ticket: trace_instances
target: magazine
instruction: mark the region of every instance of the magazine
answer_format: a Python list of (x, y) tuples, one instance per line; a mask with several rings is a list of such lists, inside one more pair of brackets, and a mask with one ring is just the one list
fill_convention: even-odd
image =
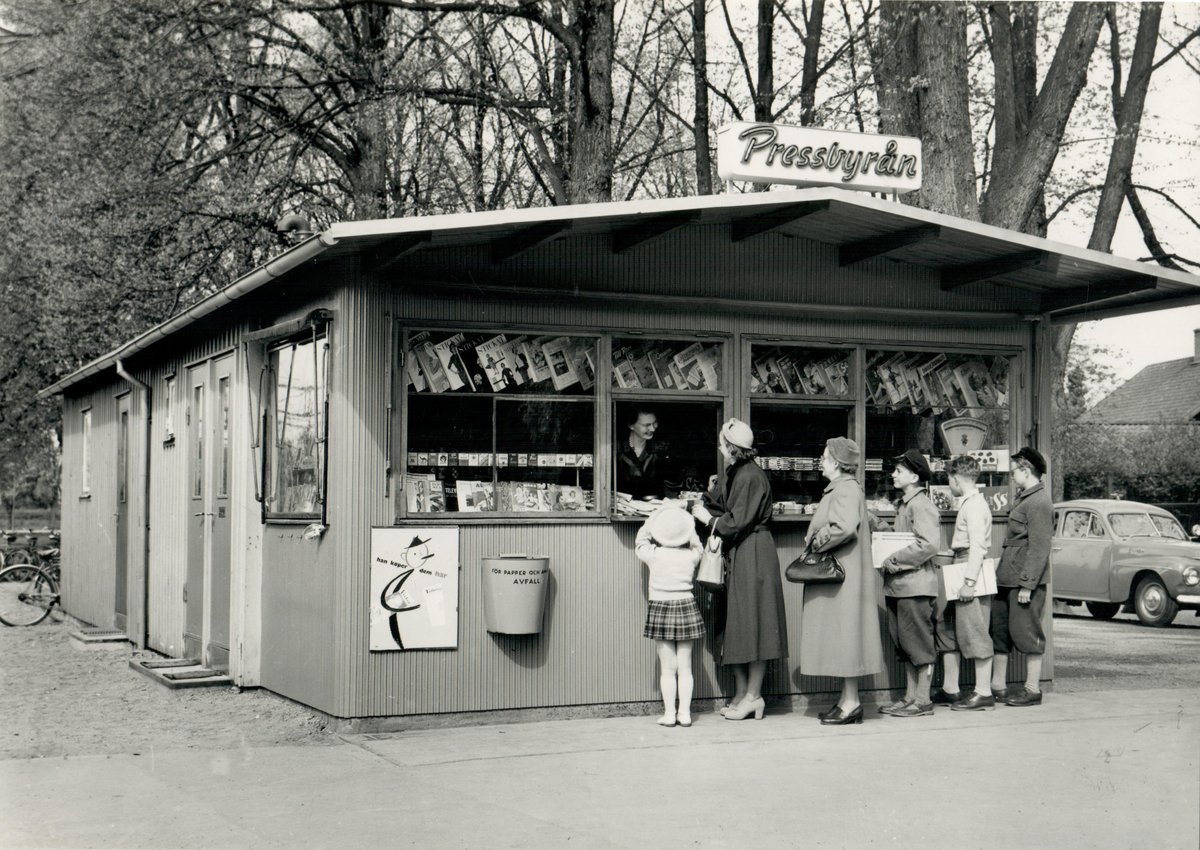
[(640, 387), (648, 389), (659, 389), (660, 385), (650, 361), (649, 354), (646, 346), (640, 345), (628, 348), (628, 358), (634, 369)]
[(586, 341), (578, 341), (566, 349), (568, 360), (576, 374), (583, 390), (590, 390), (595, 382), (595, 373), (594, 366), (590, 359), (593, 355), (594, 346)]
[(485, 371), (480, 363), (476, 349), (477, 345), (488, 340), (487, 336), (480, 334), (467, 336), (464, 342), (459, 345), (455, 355), (458, 361), (465, 371), (469, 379), (468, 384), (473, 391), (480, 392), (490, 392), (491, 386)]
[(502, 375), (506, 380), (508, 389), (523, 385), (530, 380), (530, 367), (523, 349), (523, 343), (527, 337), (520, 336), (505, 343), (500, 349), (503, 355)]
[(492, 482), (458, 479), (457, 484), (457, 500), (459, 512), (477, 512), (494, 511), (493, 486)]
[(420, 364), (421, 370), (426, 377), (433, 392), (438, 393), (445, 392), (450, 389), (450, 381), (430, 339), (430, 333), (423, 332), (410, 339), (410, 346)]
[(994, 383), (991, 374), (980, 360), (975, 359), (964, 362), (954, 369), (956, 381), (974, 407), (1002, 407), (1001, 396)]
[(508, 387), (508, 382), (504, 375), (504, 354), (503, 349), (507, 341), (506, 335), (498, 335), (475, 346), (477, 359), (487, 378), (492, 392), (500, 392)]
[(551, 370), (552, 381), (555, 389), (560, 391), (580, 381), (567, 355), (567, 350), (572, 346), (572, 340), (568, 337), (559, 337), (546, 342), (542, 347), (545, 358)]
[(428, 390), (428, 385), (423, 374), (420, 370), (418, 359), (410, 348), (404, 360), (404, 367), (406, 375), (406, 381), (407, 385), (412, 387), (414, 392), (422, 392)]
[(462, 367), (458, 364), (453, 356), (459, 344), (464, 343), (464, 334), (458, 333), (434, 345), (434, 350), (449, 380), (449, 387), (451, 391), (457, 390), (467, 385), (469, 379)]
[(648, 353), (650, 364), (657, 382), (663, 389), (679, 389), (671, 369), (673, 354), (662, 346), (653, 346)]
[(530, 339), (526, 338), (522, 342), (522, 349), (529, 364), (530, 378), (532, 382), (539, 382), (551, 379), (551, 371), (542, 350), (542, 345), (550, 340), (549, 335)]
[(625, 346), (615, 346), (612, 350), (612, 359), (614, 379), (618, 387), (629, 389), (640, 387), (636, 371), (629, 359), (629, 348)]

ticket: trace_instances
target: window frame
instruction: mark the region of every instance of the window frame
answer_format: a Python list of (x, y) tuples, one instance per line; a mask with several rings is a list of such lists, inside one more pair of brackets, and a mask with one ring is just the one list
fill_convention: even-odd
[[(309, 524), (315, 521), (323, 525), (328, 525), (328, 431), (330, 386), (330, 360), (332, 355), (330, 324), (314, 322), (302, 330), (281, 338), (264, 341), (263, 373), (275, 375), (275, 379), (267, 384), (267, 398), (258, 400), (264, 415), (262, 441), (262, 517), (264, 523), (291, 524)], [(312, 511), (277, 511), (270, 507), (276, 484), (274, 464), (276, 456), (275, 442), (279, 427), (278, 416), (277, 378), (271, 357), (286, 347), (313, 344), (317, 357), (314, 378), (318, 385), (315, 395), (316, 441), (315, 457), (317, 465), (314, 473), (316, 489), (315, 499), (316, 509)]]
[(90, 405), (81, 409), (81, 455), (80, 468), (81, 476), (80, 499), (91, 499), (91, 457), (94, 449), (93, 442), (93, 409)]

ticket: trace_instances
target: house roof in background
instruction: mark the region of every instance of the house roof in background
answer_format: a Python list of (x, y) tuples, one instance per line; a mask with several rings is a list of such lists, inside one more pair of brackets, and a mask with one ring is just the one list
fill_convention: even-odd
[(1090, 424), (1135, 425), (1166, 423), (1175, 424), (1193, 422), (1200, 413), (1200, 365), (1191, 357), (1148, 365), (1082, 415), (1078, 421)]
[[(608, 246), (611, 254), (630, 252), (675, 229), (707, 225), (725, 229), (728, 238), (712, 240), (712, 250), (724, 250), (770, 231), (837, 247), (840, 265), (882, 260), (922, 267), (936, 275), (944, 293), (997, 287), (1033, 293), (1040, 308), (1033, 314), (1048, 316), (1054, 321), (1084, 321), (1200, 302), (1200, 276), (917, 208), (859, 192), (823, 187), (806, 189), (518, 209), (339, 223), (291, 248), (169, 320), (87, 364), (39, 393), (41, 397), (62, 391), (175, 334), (183, 328), (299, 267), (360, 254), (374, 267), (402, 267), (406, 258), (423, 251), (486, 246), (495, 265), (540, 246), (581, 239)], [(985, 315), (961, 310), (960, 318)]]

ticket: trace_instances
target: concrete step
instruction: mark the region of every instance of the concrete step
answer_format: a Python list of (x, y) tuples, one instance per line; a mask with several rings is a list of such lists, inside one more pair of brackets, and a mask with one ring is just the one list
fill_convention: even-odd
[(129, 642), (127, 635), (123, 631), (112, 629), (106, 629), (94, 627), (82, 627), (68, 632), (69, 638), (73, 647), (80, 650), (124, 649)]
[(130, 668), (170, 689), (194, 688), (229, 685), (233, 682), (227, 674), (204, 667), (196, 659), (130, 659), (129, 664)]

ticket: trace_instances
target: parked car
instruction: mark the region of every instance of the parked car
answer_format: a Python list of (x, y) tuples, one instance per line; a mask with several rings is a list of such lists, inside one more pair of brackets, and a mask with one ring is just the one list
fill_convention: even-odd
[(1126, 605), (1148, 626), (1165, 626), (1172, 622), (1180, 609), (1200, 610), (1200, 543), (1192, 542), (1177, 519), (1167, 510), (1142, 503), (1112, 500), (1074, 500), (1055, 504), (1055, 533), (1051, 554), (1053, 598), (1073, 604), (1084, 603), (1096, 619), (1111, 619)]

